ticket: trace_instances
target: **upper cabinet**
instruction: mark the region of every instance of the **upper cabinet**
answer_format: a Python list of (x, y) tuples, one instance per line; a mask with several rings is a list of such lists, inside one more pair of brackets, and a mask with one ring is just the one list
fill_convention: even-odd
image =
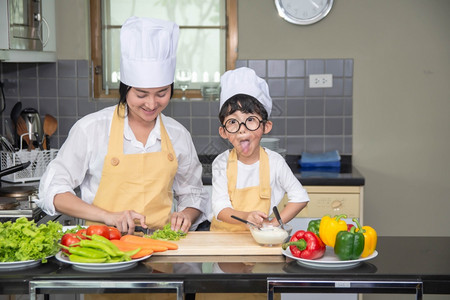
[(56, 50), (55, 15), (55, 0), (0, 0), (0, 60), (6, 62), (53, 62), (57, 60)]

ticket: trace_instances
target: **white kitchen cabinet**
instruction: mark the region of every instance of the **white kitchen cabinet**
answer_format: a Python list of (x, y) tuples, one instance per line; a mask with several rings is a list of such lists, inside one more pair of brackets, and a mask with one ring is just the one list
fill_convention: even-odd
[[(329, 215), (333, 216), (343, 214), (347, 214), (347, 220), (351, 220), (353, 218), (359, 218), (360, 222), (363, 223), (363, 186), (303, 186), (307, 191), (311, 201), (308, 204), (291, 222), (297, 223), (303, 219), (308, 220), (321, 218), (325, 215)], [(288, 200), (286, 195), (278, 206), (281, 211), (286, 205)], [(302, 227), (297, 229), (307, 229)]]

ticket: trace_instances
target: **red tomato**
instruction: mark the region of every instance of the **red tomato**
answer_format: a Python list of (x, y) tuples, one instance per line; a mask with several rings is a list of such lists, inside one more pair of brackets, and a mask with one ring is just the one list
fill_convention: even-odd
[(109, 227), (110, 233), (110, 240), (119, 240), (121, 238), (121, 234), (119, 230), (115, 227)]
[(87, 229), (81, 229), (77, 231), (76, 234), (78, 236), (82, 239), (86, 239), (88, 238), (84, 235), (87, 235)]
[[(61, 239), (61, 244), (65, 246), (69, 247), (73, 244), (80, 242), (80, 240), (77, 235), (78, 234), (72, 233), (66, 233), (68, 234), (64, 234)], [(69, 251), (65, 249), (61, 248), (63, 249), (60, 250), (66, 253), (69, 253)], [(78, 245), (74, 246), (77, 247)]]
[(92, 225), (88, 227), (86, 233), (89, 236), (91, 236), (95, 234), (98, 235), (100, 235), (108, 239), (110, 238), (110, 232), (108, 226), (104, 225)]

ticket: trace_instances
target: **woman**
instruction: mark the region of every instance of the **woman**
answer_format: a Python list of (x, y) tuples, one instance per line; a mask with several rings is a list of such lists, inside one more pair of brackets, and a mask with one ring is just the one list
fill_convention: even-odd
[[(208, 206), (208, 196), (202, 185), (201, 176), (202, 170), (189, 132), (179, 123), (161, 113), (168, 104), (173, 92), (173, 86), (179, 29), (174, 22), (145, 18), (131, 17), (123, 24), (120, 35), (121, 46), (120, 99), (118, 106), (109, 107), (84, 117), (74, 125), (55, 159), (49, 165), (40, 182), (38, 205), (49, 215), (60, 213), (116, 227), (122, 232), (133, 233), (136, 224), (146, 228), (160, 228), (170, 221), (172, 230), (195, 230), (199, 224), (206, 220), (205, 211)], [(75, 194), (74, 188), (80, 187), (82, 199)], [(176, 200), (175, 211), (171, 214), (173, 198)]]

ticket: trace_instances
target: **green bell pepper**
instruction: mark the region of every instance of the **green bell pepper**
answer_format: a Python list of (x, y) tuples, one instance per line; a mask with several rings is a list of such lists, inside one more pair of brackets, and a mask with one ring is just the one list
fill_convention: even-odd
[(319, 231), (321, 219), (316, 219), (318, 220), (311, 220), (308, 224), (307, 231), (314, 232), (319, 238)]
[(340, 260), (354, 260), (360, 258), (361, 255), (364, 249), (365, 241), (364, 235), (360, 232), (355, 232), (356, 228), (354, 227), (347, 231), (341, 231), (337, 234), (334, 248), (334, 252)]

